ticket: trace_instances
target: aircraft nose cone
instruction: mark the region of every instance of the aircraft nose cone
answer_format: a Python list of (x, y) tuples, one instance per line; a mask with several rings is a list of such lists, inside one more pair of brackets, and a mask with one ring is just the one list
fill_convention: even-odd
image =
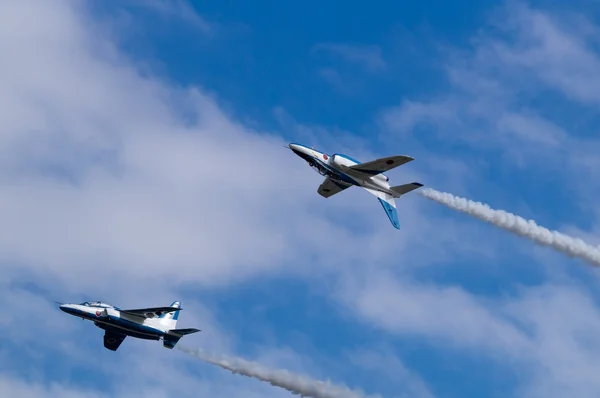
[(306, 160), (310, 158), (310, 157), (307, 153), (306, 148), (300, 145), (296, 144), (288, 144), (289, 148), (297, 155), (302, 158)]
[(74, 314), (75, 312), (71, 305), (67, 304), (64, 304), (59, 306), (59, 308), (64, 312), (70, 314)]

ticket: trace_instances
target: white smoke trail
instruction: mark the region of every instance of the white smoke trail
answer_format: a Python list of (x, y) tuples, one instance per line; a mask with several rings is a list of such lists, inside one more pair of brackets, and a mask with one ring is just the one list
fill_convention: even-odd
[(521, 217), (502, 210), (496, 210), (491, 208), (486, 204), (476, 202), (447, 193), (440, 192), (430, 188), (425, 188), (418, 192), (420, 195), (444, 205), (452, 209), (466, 213), (517, 235), (526, 237), (538, 244), (549, 247), (566, 254), (571, 257), (577, 257), (582, 259), (595, 266), (600, 266), (600, 250), (580, 239), (571, 237), (556, 231), (551, 231), (543, 227), (538, 225), (532, 220), (528, 221)]
[[(292, 393), (303, 397), (324, 398), (367, 398), (362, 392), (353, 391), (344, 386), (338, 386), (328, 383), (311, 379), (304, 376), (294, 374), (286, 370), (280, 370), (268, 369), (257, 363), (238, 358), (220, 356), (218, 357), (207, 354), (200, 349), (194, 350), (177, 345), (178, 348), (188, 354), (204, 361), (235, 373), (250, 377), (269, 383), (274, 386), (286, 389)], [(375, 398), (380, 396), (369, 396)]]

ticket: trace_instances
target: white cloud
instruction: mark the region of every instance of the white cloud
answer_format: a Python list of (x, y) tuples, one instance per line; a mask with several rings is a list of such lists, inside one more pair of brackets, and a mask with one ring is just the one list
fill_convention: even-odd
[(541, 79), (550, 86), (578, 101), (597, 104), (600, 100), (600, 81), (596, 72), (600, 66), (600, 58), (593, 48), (594, 33), (598, 30), (587, 20), (580, 15), (573, 15), (562, 13), (560, 17), (520, 4), (515, 4), (507, 10), (508, 19), (504, 20), (503, 28), (516, 35), (518, 39), (517, 45), (507, 45), (503, 43), (493, 43), (493, 50), (504, 64), (525, 68), (530, 72), (529, 76)]
[[(391, 383), (404, 386), (405, 393), (399, 392), (396, 388), (394, 397), (432, 398), (435, 396), (429, 389), (425, 382), (417, 375), (412, 372), (402, 363), (398, 357), (394, 355), (392, 347), (383, 345), (379, 347), (366, 349), (359, 349), (354, 352), (348, 352), (348, 361), (361, 368), (363, 375), (367, 372), (367, 377), (371, 378), (379, 385)], [(388, 394), (382, 394), (384, 397)]]
[[(98, 329), (91, 323), (67, 315), (37, 294), (2, 284), (1, 302), (11, 303), (4, 313), (2, 325), (7, 343), (0, 349), (0, 387), (6, 396), (43, 397), (47, 396), (92, 397), (112, 396), (126, 398), (136, 395), (163, 397), (169, 396), (194, 397), (200, 393), (205, 395), (282, 397), (286, 395), (268, 385), (216, 370), (198, 360), (191, 359), (178, 351), (163, 348), (161, 342), (149, 341), (127, 338), (116, 353), (106, 350), (102, 343), (102, 330)], [(218, 352), (233, 352), (233, 345), (229, 339), (233, 334), (221, 327), (211, 312), (194, 302), (188, 302), (179, 322), (191, 326), (199, 326), (204, 330), (195, 336), (187, 336), (180, 344), (199, 347), (207, 347)], [(281, 356), (278, 351), (265, 346), (262, 353), (280, 366), (295, 357), (290, 351)], [(311, 364), (310, 369), (316, 369), (318, 364)]]
[(507, 355), (514, 355), (527, 347), (527, 341), (522, 332), (504, 319), (501, 312), (488, 310), (484, 304), (487, 300), (483, 297), (477, 297), (456, 286), (441, 287), (434, 285), (426, 285), (407, 280), (400, 282), (387, 273), (374, 271), (370, 278), (350, 281), (341, 293), (341, 298), (356, 309), (368, 322), (394, 334), (421, 336), (427, 338), (436, 345), (448, 345), (469, 349), (484, 349), (486, 353), (502, 352)]
[(341, 43), (322, 43), (317, 45), (312, 49), (315, 51), (325, 51), (336, 55), (346, 60), (346, 61), (358, 64), (371, 72), (375, 72), (380, 71), (386, 68), (386, 63), (383, 58), (381, 49), (377, 46), (373, 45), (357, 45)]
[[(526, 198), (528, 207), (537, 208), (560, 229), (596, 241), (599, 186), (596, 172), (597, 126), (587, 112), (598, 104), (595, 71), (600, 60), (594, 33), (598, 30), (585, 15), (558, 14), (512, 3), (494, 15), (494, 29), (483, 28), (472, 41), (472, 51), (452, 50), (446, 67), (450, 89), (426, 100), (404, 99), (399, 106), (386, 109), (379, 119), (391, 135), (403, 143), (413, 135), (420, 141), (428, 134), (445, 145), (435, 146), (443, 155), (447, 143), (450, 148), (466, 143), (478, 152), (467, 152), (476, 168), (479, 159), (498, 171), (497, 175), (520, 174), (518, 178), (529, 178), (531, 186), (540, 186), (536, 193), (524, 194), (510, 184), (495, 192), (485, 169), (474, 175), (471, 191), (478, 189), (498, 201), (505, 200), (515, 207)], [(504, 292), (502, 298), (475, 295), (458, 286), (449, 288), (415, 282), (420, 279), (408, 275), (397, 282), (387, 273), (376, 273), (366, 280), (352, 281), (342, 292), (342, 299), (363, 315), (365, 322), (402, 337), (428, 336), (432, 346), (454, 347), (460, 355), (468, 352), (491, 358), (520, 375), (521, 387), (518, 392), (524, 396), (595, 396), (599, 388), (595, 375), (599, 364), (597, 350), (598, 304), (590, 296), (599, 292), (587, 282), (573, 283), (582, 276), (574, 267), (585, 266), (532, 250), (534, 257), (530, 262), (514, 260), (519, 266), (537, 272), (543, 266), (545, 275), (537, 277), (554, 281), (555, 286), (546, 280), (539, 289), (532, 287), (516, 272), (508, 290), (519, 286), (517, 294)], [(556, 215), (543, 186), (557, 190), (572, 202), (575, 214)], [(489, 263), (481, 263), (482, 270), (504, 266), (513, 271), (513, 264), (501, 264), (492, 256)], [(573, 219), (585, 219), (587, 225), (579, 227), (561, 226), (561, 216), (564, 223), (574, 223)], [(488, 236), (482, 226), (478, 237)], [(584, 269), (584, 278), (594, 277)], [(502, 249), (515, 251), (515, 245)]]
[[(61, 313), (48, 299), (80, 302), (83, 295), (125, 307), (165, 304), (180, 298), (177, 288), (183, 283), (208, 289), (275, 272), (297, 273), (308, 277), (313, 272), (358, 267), (369, 255), (363, 247), (377, 246), (390, 225), (373, 197), (363, 196), (370, 211), (346, 198), (339, 209), (333, 201), (328, 209), (315, 191), (321, 179), (281, 145), (284, 141), (274, 135), (251, 130), (234, 121), (219, 108), (218, 101), (196, 88), (177, 88), (139, 71), (136, 64), (120, 51), (112, 32), (89, 16), (81, 3), (24, 1), (0, 6), (0, 51), (8, 55), (0, 65), (0, 214), (4, 227), (0, 232), (0, 262), (4, 302), (16, 303), (0, 322), (10, 338), (9, 353), (23, 351), (18, 370), (45, 373), (44, 354), (52, 353), (73, 362), (65, 367), (94, 366), (98, 377), (109, 379), (129, 367), (137, 372), (128, 376), (128, 384), (155, 386), (142, 392), (159, 396), (203, 393), (228, 396), (239, 394), (241, 384), (229, 385), (236, 377), (210, 380), (208, 386), (200, 386), (191, 370), (171, 375), (181, 360), (157, 343), (128, 339), (119, 350), (119, 366), (114, 366), (114, 357), (102, 347), (101, 330)], [(190, 344), (205, 344), (228, 352), (237, 333), (224, 331), (211, 311), (198, 302), (184, 297), (185, 309), (181, 322), (204, 331), (185, 340)], [(19, 377), (4, 380), (6, 389), (21, 395), (101, 396), (92, 389), (58, 383), (69, 381), (53, 375), (58, 385), (23, 383)], [(351, 230), (335, 223), (335, 217), (353, 209), (365, 229)], [(133, 393), (115, 382), (113, 395), (126, 397)], [(346, 249), (332, 257), (331, 235)], [(44, 288), (40, 294), (15, 286), (23, 282)], [(156, 380), (157, 366), (163, 378)], [(267, 389), (252, 383), (259, 392)], [(277, 358), (288, 361), (291, 354)], [(244, 396), (256, 394), (250, 388)]]
[[(509, 154), (524, 164), (540, 159), (547, 160), (548, 153), (563, 154), (575, 144), (561, 125), (566, 117), (565, 107), (559, 98), (548, 101), (546, 97), (558, 93), (576, 101), (587, 103), (593, 102), (597, 92), (594, 74), (600, 58), (587, 43), (589, 34), (563, 24), (554, 15), (520, 4), (512, 3), (494, 14), (494, 30), (486, 25), (471, 41), (471, 51), (449, 50), (449, 62), (444, 66), (451, 89), (431, 100), (417, 101), (406, 99), (398, 106), (385, 109), (380, 118), (383, 126), (400, 137), (405, 137), (425, 125), (433, 126), (436, 137), (449, 141), (461, 140), (470, 143), (474, 148), (490, 150), (510, 148)], [(567, 128), (576, 124), (568, 123)]]
[(531, 290), (525, 294), (522, 300), (516, 300), (509, 305), (509, 309), (523, 324), (531, 338), (534, 366), (529, 369), (535, 376), (523, 389), (523, 396), (532, 397), (540, 397), (579, 396), (584, 397), (596, 395), (600, 387), (597, 377), (600, 366), (598, 359), (600, 347), (600, 312), (595, 302), (577, 286), (554, 286), (550, 285)]
[(458, 118), (455, 112), (454, 104), (450, 102), (432, 103), (426, 103), (411, 101), (405, 101), (399, 106), (387, 109), (382, 113), (381, 118), (382, 124), (387, 128), (401, 134), (409, 134), (418, 124), (425, 123), (431, 123), (436, 127), (449, 124), (454, 125), (458, 122)]
[(103, 394), (99, 392), (74, 388), (67, 386), (56, 384), (46, 386), (39, 384), (32, 384), (22, 380), (16, 380), (5, 377), (0, 377), (0, 389), (6, 397), (39, 398), (51, 397), (80, 398), (97, 398), (110, 396), (107, 394)]
[[(85, 16), (62, 3), (47, 9), (24, 2), (2, 9), (4, 39), (0, 46), (10, 56), (0, 67), (0, 101), (5, 116), (0, 122), (0, 151), (3, 156), (1, 214), (6, 227), (0, 234), (1, 260), (30, 264), (40, 271), (52, 266), (67, 278), (82, 280), (82, 288), (110, 278), (168, 278), (170, 284), (182, 281), (225, 282), (281, 266), (307, 251), (325, 255), (326, 245), (318, 243), (321, 236), (336, 232), (349, 241), (356, 238), (323, 219), (323, 212), (310, 204), (322, 199), (302, 186), (319, 186), (315, 177), (292, 153), (282, 148), (283, 140), (265, 133), (253, 132), (230, 120), (211, 98), (197, 90), (173, 89), (157, 80), (140, 75), (132, 64), (99, 32), (84, 26)], [(16, 23), (28, 15), (28, 29), (17, 29)], [(91, 271), (102, 269), (94, 278), (82, 278)]]
[(436, 286), (424, 286), (412, 281), (397, 282), (384, 273), (361, 285), (354, 283), (344, 292), (344, 299), (365, 317), (365, 322), (382, 328), (395, 335), (428, 337), (429, 346), (450, 350), (458, 355), (471, 355), (491, 359), (501, 366), (510, 367), (510, 371), (521, 374), (521, 383), (517, 390), (518, 396), (536, 397), (583, 396), (594, 396), (600, 387), (596, 377), (600, 363), (598, 356), (600, 348), (600, 311), (596, 303), (580, 284), (566, 283), (563, 277), (560, 285), (548, 283), (535, 288), (521, 288), (518, 294), (497, 298), (479, 297), (468, 293), (458, 287), (441, 288)]
[(206, 33), (210, 33), (214, 32), (216, 25), (212, 22), (207, 21), (204, 17), (201, 16), (187, 0), (168, 0), (170, 1), (162, 0), (140, 1), (128, 0), (139, 6), (150, 8), (163, 15), (174, 17), (177, 21), (185, 21), (202, 30)]
[[(8, 330), (15, 347), (25, 347), (34, 337), (13, 327), (28, 321), (23, 309), (32, 304), (49, 337), (36, 343), (48, 350), (60, 335), (62, 343), (55, 347), (71, 359), (85, 360), (84, 341), (103, 353), (99, 333), (86, 335), (93, 326), (54, 323), (54, 307), (28, 291), (11, 288), (10, 282), (27, 277), (46, 285), (59, 300), (87, 294), (110, 296), (115, 304), (145, 305), (151, 297), (154, 305), (179, 298), (176, 287), (183, 281), (205, 289), (276, 272), (297, 273), (309, 278), (333, 270), (342, 276), (341, 298), (357, 317), (394, 334), (420, 336), (484, 355), (501, 352), (535, 364), (534, 387), (546, 392), (554, 386), (545, 377), (555, 375), (571, 392), (596, 386), (589, 372), (570, 377), (560, 365), (565, 351), (553, 352), (556, 343), (577, 350), (567, 358), (573, 367), (598, 366), (586, 346), (572, 341), (583, 327), (597, 328), (598, 311), (586, 298), (557, 289), (550, 292), (557, 312), (549, 319), (544, 317), (544, 300), (526, 294), (504, 300), (486, 300), (460, 288), (418, 284), (412, 274), (422, 267), (442, 267), (450, 255), (466, 252), (487, 258), (499, 242), (469, 240), (481, 232), (446, 218), (422, 217), (419, 198), (402, 198), (399, 212), (406, 229), (391, 235), (385, 216), (367, 193), (356, 191), (326, 202), (315, 193), (320, 179), (284, 148), (279, 137), (250, 130), (223, 113), (216, 100), (198, 89), (176, 88), (143, 73), (117, 49), (109, 34), (91, 21), (77, 3), (22, 1), (0, 7), (0, 51), (7, 55), (0, 64), (0, 215), (4, 227), (0, 232), (0, 256), (5, 300), (17, 303), (0, 325)], [(469, 79), (470, 68), (450, 71), (461, 93), (430, 104), (413, 102), (389, 120), (405, 129), (426, 118), (459, 128), (467, 116), (495, 126), (494, 144), (506, 137), (555, 149), (565, 140), (565, 130), (535, 112), (520, 112), (504, 107), (511, 92), (485, 74)], [(159, 346), (132, 340), (122, 353), (124, 367), (138, 368), (135, 384), (157, 383), (156, 396), (172, 395), (170, 387), (183, 396), (195, 394), (233, 396), (237, 394), (285, 396), (250, 381), (238, 382), (232, 374), (203, 385), (191, 370), (173, 374), (181, 359)], [(224, 331), (212, 311), (189, 299), (181, 321), (204, 331), (188, 340), (229, 351), (236, 333)], [(476, 173), (460, 161), (432, 156), (430, 168), (437, 173), (426, 184), (444, 180), (457, 184)], [(90, 394), (94, 392), (4, 379), (4, 387), (19, 394)], [(383, 67), (376, 51), (351, 54), (345, 46), (336, 51), (374, 70)], [(327, 131), (298, 126), (298, 135), (333, 145)], [(541, 331), (554, 328), (561, 316), (570, 316), (572, 329), (566, 328), (547, 338)], [(264, 353), (269, 363), (294, 361), (294, 354)], [(354, 230), (334, 223), (339, 219), (358, 218), (361, 227)], [(118, 371), (104, 355), (99, 361), (104, 376)], [(352, 140), (350, 149), (366, 158), (374, 155)], [(171, 370), (165, 379), (153, 381), (158, 366)], [(420, 177), (409, 165), (398, 174), (405, 178)], [(594, 97), (577, 89), (572, 96), (587, 101)], [(138, 353), (159, 352), (140, 365)], [(296, 357), (297, 367), (317, 366)], [(481, 143), (488, 135), (473, 135), (467, 138)], [(527, 322), (539, 333), (533, 338), (528, 333)], [(580, 309), (579, 315), (568, 312), (571, 304)], [(391, 269), (402, 267), (402, 281)], [(522, 302), (530, 311), (516, 310)]]
[[(483, 174), (496, 170), (532, 175), (532, 180), (545, 180), (550, 190), (563, 193), (581, 206), (581, 210), (597, 217), (595, 202), (596, 192), (599, 188), (595, 154), (599, 144), (597, 138), (598, 125), (595, 115), (596, 78), (591, 75), (600, 59), (593, 33), (599, 30), (587, 16), (573, 11), (554, 13), (512, 2), (495, 12), (491, 24), (482, 27), (470, 41), (469, 49), (449, 49), (447, 61), (441, 65), (447, 76), (450, 87), (427, 99), (404, 98), (399, 105), (381, 111), (379, 120), (386, 131), (386, 139), (402, 142), (412, 138), (445, 144), (437, 148), (438, 156), (447, 155), (450, 147), (477, 151), (459, 155), (470, 167), (479, 168)], [(495, 200), (504, 195), (522, 195), (509, 187), (493, 193), (485, 189)], [(568, 225), (556, 225), (558, 229), (571, 229)], [(472, 181), (473, 190), (478, 182)], [(566, 224), (572, 220), (562, 220)]]

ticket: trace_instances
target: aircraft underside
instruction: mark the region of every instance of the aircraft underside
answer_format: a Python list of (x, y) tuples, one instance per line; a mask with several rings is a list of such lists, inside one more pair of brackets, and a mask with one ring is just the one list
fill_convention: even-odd
[(169, 306), (129, 309), (123, 309), (101, 302), (86, 302), (79, 304), (68, 303), (60, 304), (60, 309), (68, 314), (93, 321), (94, 325), (105, 331), (104, 336), (104, 347), (115, 352), (127, 337), (157, 341), (162, 339), (165, 348), (173, 349), (181, 337), (201, 331), (195, 328), (176, 328), (179, 313), (181, 306), (180, 301), (175, 301)]
[(347, 184), (355, 186), (361, 186), (355, 179), (326, 164), (314, 159), (308, 162), (318, 173), (333, 180), (335, 180), (344, 184)]
[(95, 321), (95, 325), (100, 328), (108, 332), (122, 334), (133, 337), (142, 339), (151, 340), (160, 340), (161, 336), (157, 334), (141, 333), (137, 331), (126, 328), (122, 328), (102, 323)]
[(334, 154), (330, 156), (303, 145), (290, 143), (289, 148), (297, 155), (303, 159), (315, 170), (325, 178), (317, 190), (322, 197), (328, 198), (353, 186), (360, 187), (377, 197), (391, 223), (396, 229), (400, 228), (395, 200), (405, 194), (424, 185), (417, 182), (394, 186), (389, 185), (389, 177), (383, 173), (413, 160), (410, 156), (399, 155), (386, 157), (363, 163), (357, 160), (342, 154)]

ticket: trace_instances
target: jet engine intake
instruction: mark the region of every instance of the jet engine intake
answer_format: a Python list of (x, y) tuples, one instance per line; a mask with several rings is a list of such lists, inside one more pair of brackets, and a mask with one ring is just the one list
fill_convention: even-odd
[(352, 166), (356, 164), (357, 163), (343, 156), (337, 155), (339, 154), (334, 154), (331, 158), (332, 163), (337, 166), (348, 166), (346, 167)]
[(378, 174), (374, 176), (374, 178), (388, 182), (389, 182), (389, 177), (385, 175), (381, 174)]

